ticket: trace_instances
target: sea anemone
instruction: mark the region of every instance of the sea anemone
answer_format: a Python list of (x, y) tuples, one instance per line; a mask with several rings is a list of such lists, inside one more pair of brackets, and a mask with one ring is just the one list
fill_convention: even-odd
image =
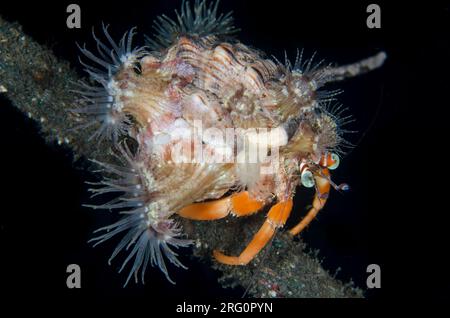
[(87, 116), (90, 121), (80, 127), (85, 128), (95, 124), (100, 123), (100, 127), (93, 133), (90, 139), (98, 139), (100, 142), (104, 137), (116, 143), (121, 135), (126, 135), (131, 123), (127, 115), (122, 112), (123, 104), (121, 99), (126, 93), (121, 86), (121, 81), (117, 78), (119, 73), (134, 72), (138, 69), (139, 60), (146, 55), (146, 51), (145, 47), (132, 48), (132, 40), (134, 33), (134, 28), (124, 34), (118, 44), (113, 40), (108, 31), (108, 26), (103, 25), (102, 28), (107, 41), (108, 45), (104, 43), (92, 32), (97, 48), (97, 55), (86, 49), (86, 46), (80, 47), (80, 52), (94, 64), (90, 65), (80, 60), (81, 64), (85, 67), (85, 71), (89, 74), (93, 86), (85, 82), (77, 83), (77, 88), (73, 91), (79, 94), (78, 103), (80, 107), (74, 108), (72, 112)]
[(170, 282), (174, 283), (169, 276), (164, 257), (176, 266), (185, 268), (178, 259), (176, 253), (169, 247), (184, 247), (189, 245), (192, 241), (181, 238), (181, 229), (175, 221), (162, 214), (157, 202), (152, 200), (152, 193), (153, 179), (143, 171), (142, 163), (137, 155), (133, 155), (124, 142), (118, 146), (116, 157), (121, 161), (121, 165), (106, 164), (97, 161), (93, 161), (102, 167), (102, 172), (117, 177), (105, 177), (100, 183), (90, 183), (98, 187), (90, 189), (94, 196), (110, 193), (123, 193), (121, 195), (109, 202), (99, 205), (85, 205), (94, 209), (113, 210), (118, 209), (124, 216), (117, 222), (99, 229), (94, 233), (103, 233), (90, 240), (95, 246), (125, 232), (126, 233), (113, 252), (110, 258), (109, 263), (122, 251), (132, 248), (119, 271), (120, 273), (133, 258), (135, 258), (125, 284), (126, 286), (133, 274), (137, 283), (140, 270), (142, 283), (149, 260), (152, 266), (157, 266), (165, 275)]

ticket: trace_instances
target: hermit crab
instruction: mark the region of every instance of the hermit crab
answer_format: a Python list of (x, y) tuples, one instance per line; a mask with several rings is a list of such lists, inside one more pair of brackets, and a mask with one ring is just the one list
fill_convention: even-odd
[(231, 14), (218, 14), (218, 2), (195, 1), (193, 5), (185, 1), (174, 19), (164, 16), (158, 17), (154, 24), (155, 33), (144, 47), (132, 47), (133, 28), (116, 43), (109, 34), (107, 26), (103, 26), (103, 36), (93, 35), (97, 46), (95, 52), (81, 47), (82, 63), (90, 77), (90, 82), (79, 83), (77, 107), (73, 111), (86, 127), (95, 127), (91, 142), (112, 141), (118, 164), (95, 162), (104, 174), (104, 179), (90, 190), (95, 195), (118, 193), (117, 198), (103, 204), (90, 206), (96, 209), (110, 209), (124, 215), (119, 221), (99, 229), (92, 242), (99, 244), (115, 236), (123, 237), (112, 254), (110, 261), (122, 252), (129, 251), (120, 271), (130, 264), (131, 268), (126, 283), (132, 278), (143, 280), (148, 264), (159, 267), (171, 282), (165, 260), (183, 268), (173, 248), (188, 246), (191, 242), (183, 233), (174, 216), (196, 220), (214, 220), (232, 215), (240, 217), (255, 213), (270, 205), (266, 220), (240, 255), (232, 256), (214, 249), (214, 257), (218, 262), (230, 265), (246, 265), (257, 255), (289, 218), (293, 205), (293, 197), (298, 186), (313, 187), (316, 191), (311, 208), (302, 221), (288, 231), (295, 236), (310, 223), (326, 203), (331, 187), (341, 191), (349, 189), (347, 184), (336, 185), (331, 181), (330, 171), (337, 168), (344, 148), (349, 145), (342, 136), (346, 131), (343, 127), (350, 118), (343, 115), (343, 108), (334, 104), (335, 91), (323, 91), (322, 86), (352, 73), (379, 66), (385, 58), (383, 53), (350, 68), (325, 65), (311, 59), (304, 60), (300, 51), (292, 64), (288, 59), (283, 63), (237, 41), (233, 36), (236, 32)]

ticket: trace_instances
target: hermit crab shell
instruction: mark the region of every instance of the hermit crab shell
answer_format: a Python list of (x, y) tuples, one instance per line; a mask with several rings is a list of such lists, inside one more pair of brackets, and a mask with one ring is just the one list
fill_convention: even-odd
[[(259, 201), (269, 203), (275, 198), (282, 200), (291, 199), (301, 181), (300, 175), (304, 166), (319, 167), (322, 154), (337, 148), (342, 140), (337, 118), (327, 107), (330, 95), (318, 93), (318, 89), (328, 81), (326, 69), (320, 63), (313, 65), (312, 59), (305, 61), (298, 55), (294, 64), (268, 59), (260, 52), (234, 40), (223, 38), (233, 32), (229, 15), (217, 16), (217, 4), (208, 6), (203, 2), (196, 1), (193, 12), (187, 3), (178, 16), (179, 24), (166, 17), (158, 18), (156, 40), (150, 41), (151, 50), (132, 47), (133, 30), (125, 34), (119, 43), (114, 42), (104, 25), (106, 44), (94, 35), (97, 45), (97, 56), (83, 47), (82, 52), (95, 66), (84, 64), (88, 73), (97, 86), (81, 85), (82, 91), (79, 114), (93, 117), (101, 125), (94, 137), (105, 137), (114, 143), (120, 165), (97, 163), (116, 178), (106, 177), (99, 187), (91, 190), (95, 195), (116, 192), (124, 193), (112, 201), (91, 207), (103, 209), (117, 209), (125, 216), (116, 223), (98, 230), (102, 233), (92, 240), (98, 244), (125, 232), (111, 259), (127, 248), (132, 248), (122, 267), (134, 258), (127, 281), (141, 270), (142, 280), (148, 263), (158, 266), (170, 280), (164, 257), (177, 266), (182, 266), (169, 246), (185, 246), (189, 244), (172, 216), (191, 203), (220, 198), (227, 194), (243, 190)], [(135, 147), (128, 147), (131, 139)]]

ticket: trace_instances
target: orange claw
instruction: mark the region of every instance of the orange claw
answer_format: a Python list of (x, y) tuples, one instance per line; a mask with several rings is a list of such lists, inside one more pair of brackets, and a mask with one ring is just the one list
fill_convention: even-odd
[(206, 202), (190, 204), (179, 211), (178, 214), (183, 217), (194, 220), (213, 220), (222, 218), (228, 215), (230, 210), (230, 203), (229, 196), (225, 198)]
[(233, 210), (233, 214), (237, 216), (249, 215), (250, 214), (255, 213), (261, 209), (264, 205), (264, 202), (258, 201), (251, 198), (250, 197), (248, 191), (244, 191), (232, 196), (231, 198)]
[(246, 265), (260, 252), (273, 236), (277, 228), (283, 226), (289, 216), (292, 209), (293, 203), (292, 199), (275, 204), (270, 210), (264, 223), (258, 232), (254, 236), (252, 240), (244, 250), (238, 257), (228, 256), (219, 251), (215, 250), (212, 252), (218, 262), (229, 265)]
[(300, 233), (316, 216), (321, 209), (322, 209), (325, 204), (329, 194), (330, 188), (329, 173), (328, 169), (325, 168), (321, 170), (321, 174), (317, 174), (314, 176), (316, 185), (316, 194), (312, 206), (313, 206), (308, 212), (306, 216), (294, 227), (289, 231), (292, 235), (296, 235)]
[(213, 220), (222, 218), (226, 216), (231, 212), (238, 217), (251, 214), (256, 212), (264, 206), (263, 202), (251, 199), (247, 191), (244, 191), (219, 200), (215, 200), (199, 203), (190, 204), (179, 211), (178, 214), (183, 217), (194, 220)]

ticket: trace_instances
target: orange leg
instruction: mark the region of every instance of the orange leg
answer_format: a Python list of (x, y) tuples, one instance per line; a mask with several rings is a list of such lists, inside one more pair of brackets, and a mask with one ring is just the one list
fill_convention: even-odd
[(301, 222), (299, 223), (289, 231), (292, 235), (296, 235), (300, 233), (316, 216), (321, 209), (322, 209), (325, 204), (329, 194), (330, 188), (329, 173), (328, 169), (322, 169), (322, 173), (314, 176), (316, 184), (316, 194), (313, 201), (312, 208), (308, 211), (307, 215), (303, 218)]
[(284, 225), (292, 209), (293, 202), (291, 199), (286, 201), (275, 204), (270, 210), (264, 223), (258, 232), (254, 236), (252, 240), (244, 250), (238, 257), (227, 256), (216, 250), (214, 250), (214, 256), (218, 262), (230, 265), (246, 265), (260, 252), (273, 236), (277, 228)]
[(264, 206), (263, 202), (252, 199), (249, 195), (247, 191), (244, 191), (222, 199), (199, 203), (192, 204), (185, 207), (178, 212), (179, 215), (185, 218), (196, 220), (213, 220), (222, 218), (228, 215), (230, 212), (238, 217), (251, 214), (256, 212)]

